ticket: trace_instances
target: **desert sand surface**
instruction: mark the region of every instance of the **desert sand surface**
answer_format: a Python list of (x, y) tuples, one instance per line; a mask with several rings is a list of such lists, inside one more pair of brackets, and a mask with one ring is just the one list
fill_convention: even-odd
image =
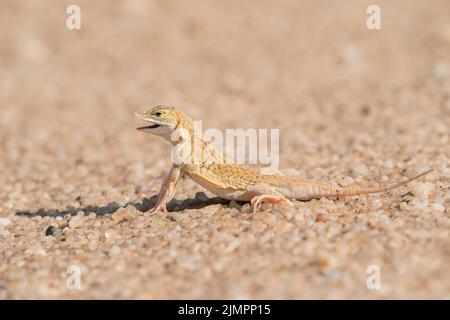
[[(381, 299), (450, 298), (450, 1), (375, 1), (381, 10), (381, 30), (368, 30), (366, 9), (374, 1), (167, 1), (76, 1), (81, 10), (81, 30), (66, 28), (67, 10), (72, 1), (49, 1), (2, 0), (0, 9), (0, 299), (287, 299)], [(171, 168), (170, 145), (158, 138), (135, 130), (142, 124), (133, 114), (161, 104), (178, 106), (208, 128), (259, 128), (280, 129), (280, 173), (349, 186), (375, 186), (408, 178), (432, 167), (434, 171), (419, 181), (385, 193), (341, 199), (295, 201), (293, 206), (265, 204), (257, 214), (252, 213), (248, 204), (220, 200), (187, 178), (183, 180), (168, 213), (149, 214), (166, 173)]]

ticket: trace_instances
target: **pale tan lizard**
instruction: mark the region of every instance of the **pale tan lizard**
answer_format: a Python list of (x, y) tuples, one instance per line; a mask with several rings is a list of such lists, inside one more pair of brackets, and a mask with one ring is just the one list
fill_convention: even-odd
[(229, 200), (250, 201), (255, 213), (262, 202), (277, 203), (281, 201), (285, 201), (292, 205), (290, 199), (307, 200), (324, 197), (341, 197), (384, 192), (406, 184), (427, 174), (431, 169), (407, 180), (382, 187), (366, 188), (341, 187), (321, 182), (277, 175), (266, 175), (247, 165), (231, 164), (223, 158), (222, 154), (208, 142), (194, 134), (193, 123), (190, 117), (176, 107), (158, 106), (151, 110), (141, 113), (136, 113), (136, 116), (151, 124), (136, 129), (159, 136), (170, 142), (173, 147), (173, 157), (178, 160), (173, 165), (163, 184), (156, 204), (152, 211), (166, 211), (166, 205), (173, 197), (181, 176), (186, 173), (197, 183), (218, 196)]

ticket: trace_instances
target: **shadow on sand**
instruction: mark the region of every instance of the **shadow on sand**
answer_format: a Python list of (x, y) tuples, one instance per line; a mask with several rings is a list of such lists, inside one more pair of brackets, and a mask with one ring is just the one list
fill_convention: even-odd
[[(131, 205), (141, 212), (147, 212), (155, 206), (157, 199), (157, 194), (149, 198), (144, 198), (142, 202), (129, 202), (122, 206), (115, 202), (112, 202), (104, 206), (89, 205), (84, 207), (70, 208), (66, 210), (46, 209), (42, 208), (34, 212), (28, 211), (27, 210), (17, 211), (15, 214), (19, 216), (31, 217), (38, 216), (44, 217), (49, 216), (53, 217), (78, 214), (76, 212), (83, 211), (87, 215), (93, 212), (98, 215), (111, 214), (122, 208)], [(210, 205), (221, 204), (228, 205), (230, 201), (219, 197), (209, 198), (202, 192), (198, 192), (194, 199), (188, 199), (182, 200), (172, 199), (167, 205), (167, 211), (182, 211), (186, 209), (199, 209)]]

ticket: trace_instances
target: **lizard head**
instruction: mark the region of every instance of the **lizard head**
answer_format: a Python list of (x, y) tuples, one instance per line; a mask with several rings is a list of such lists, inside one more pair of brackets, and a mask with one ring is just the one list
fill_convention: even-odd
[(137, 112), (135, 114), (137, 117), (150, 124), (146, 126), (138, 127), (137, 130), (146, 132), (162, 137), (170, 142), (172, 133), (176, 130), (183, 118), (183, 113), (174, 107), (162, 106), (157, 106), (150, 110), (141, 113)]

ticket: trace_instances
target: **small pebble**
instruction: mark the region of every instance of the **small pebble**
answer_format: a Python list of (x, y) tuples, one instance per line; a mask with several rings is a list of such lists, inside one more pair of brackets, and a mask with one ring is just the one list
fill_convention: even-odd
[(115, 245), (113, 245), (109, 253), (112, 257), (113, 256), (117, 255), (121, 253), (121, 248), (119, 246)]
[(338, 182), (339, 186), (344, 187), (350, 186), (353, 182), (353, 179), (349, 176), (345, 176), (347, 177), (340, 177), (337, 182)]
[(356, 163), (358, 164), (354, 164), (351, 168), (351, 170), (354, 176), (365, 176), (367, 175), (369, 171), (367, 167), (364, 163)]
[(48, 253), (42, 248), (42, 246), (38, 244), (30, 246), (28, 249), (25, 250), (25, 254), (39, 256), (44, 256)]
[(381, 200), (379, 199), (373, 199), (370, 203), (370, 209), (373, 210), (377, 210), (381, 208), (382, 208), (383, 204)]
[(233, 218), (229, 216), (224, 216), (221, 220), (221, 226), (225, 228), (234, 228), (239, 226), (239, 220), (235, 218)]
[(122, 208), (118, 209), (115, 213), (112, 214), (112, 219), (117, 223), (118, 223), (124, 220), (130, 220), (134, 218), (137, 214), (137, 209), (136, 209), (132, 206), (127, 206), (126, 208)]
[(445, 207), (441, 204), (435, 203), (431, 205), (432, 209), (439, 212), (443, 212), (445, 211)]
[(105, 237), (105, 238), (110, 239), (114, 239), (112, 240), (119, 238), (119, 236), (118, 232), (113, 229), (109, 229), (111, 228), (107, 229), (106, 229), (104, 233)]
[(167, 226), (167, 220), (164, 220), (158, 217), (154, 217), (151, 222), (151, 227), (155, 229), (161, 229)]
[(434, 184), (430, 183), (416, 182), (418, 183), (414, 183), (410, 188), (414, 195), (415, 196), (421, 198), (428, 198), (429, 195), (435, 188)]
[(336, 259), (328, 253), (320, 252), (316, 254), (315, 261), (319, 267), (326, 269), (330, 269), (336, 266)]
[(195, 199), (200, 201), (202, 202), (204, 202), (208, 201), (209, 198), (207, 196), (204, 192), (198, 192), (197, 194), (196, 192)]
[[(422, 162), (415, 164), (413, 167), (409, 168), (409, 169), (411, 175), (416, 175), (431, 169), (431, 168), (428, 163)], [(411, 171), (412, 169), (412, 173)]]
[(79, 215), (72, 217), (69, 222), (69, 227), (73, 229), (81, 227), (84, 223), (85, 218), (83, 216)]
[(412, 202), (413, 205), (415, 209), (419, 210), (423, 210), (427, 208), (428, 208), (428, 201), (420, 198), (415, 198)]
[(183, 220), (186, 216), (179, 212), (173, 211), (175, 212), (168, 212), (166, 217), (170, 220), (173, 221), (179, 221)]
[(314, 213), (319, 214), (325, 215), (329, 213), (328, 212), (326, 208), (322, 207), (316, 207), (314, 208), (313, 209)]
[(5, 227), (11, 224), (12, 222), (12, 221), (6, 218), (0, 217), (0, 228), (3, 227)]
[(326, 215), (322, 213), (318, 213), (317, 215), (316, 213), (315, 221), (318, 222), (322, 222), (326, 220)]
[(187, 228), (189, 229), (193, 229), (198, 226), (198, 222), (194, 219), (187, 219), (184, 223), (183, 225)]
[(234, 201), (230, 201), (229, 206), (231, 208), (238, 209), (236, 210), (241, 210), (241, 207), (236, 201), (232, 200)]
[(56, 232), (56, 231), (58, 228), (52, 225), (50, 226), (46, 229), (45, 234), (47, 236), (54, 236)]

